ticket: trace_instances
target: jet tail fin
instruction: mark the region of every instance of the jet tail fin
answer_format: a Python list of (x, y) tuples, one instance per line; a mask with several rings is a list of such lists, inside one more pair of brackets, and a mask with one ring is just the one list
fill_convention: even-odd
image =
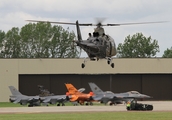
[(95, 83), (91, 83), (90, 81), (89, 85), (94, 94), (103, 94), (103, 92)]
[(82, 39), (81, 33), (78, 21), (76, 21), (76, 25), (77, 33), (78, 41), (81, 41)]
[(10, 92), (11, 90), (12, 95), (23, 95), (13, 86), (9, 86)]
[(73, 95), (77, 93), (81, 93), (71, 84), (65, 84), (68, 91), (70, 95)]

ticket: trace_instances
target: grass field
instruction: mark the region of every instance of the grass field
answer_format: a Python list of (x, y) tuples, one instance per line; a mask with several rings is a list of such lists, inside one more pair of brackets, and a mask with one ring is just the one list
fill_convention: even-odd
[[(111, 119), (118, 120), (172, 120), (172, 112), (164, 112), (146, 111), (127, 111), (123, 112), (78, 112), (54, 113), (16, 113), (10, 114), (12, 113), (6, 114), (0, 114), (0, 120), (113, 120)], [(21, 105), (8, 102), (0, 102), (0, 107), (24, 107)], [(72, 104), (71, 103), (67, 103), (66, 106), (72, 106)]]
[(22, 107), (22, 105), (18, 104), (16, 104), (8, 102), (0, 102), (0, 107)]
[(91, 112), (93, 113), (89, 112), (73, 113), (51, 113), (33, 114), (34, 113), (30, 114), (0, 114), (0, 120), (114, 120), (112, 119), (117, 120), (171, 120), (172, 118), (172, 113), (170, 112), (133, 112), (129, 111), (131, 112)]

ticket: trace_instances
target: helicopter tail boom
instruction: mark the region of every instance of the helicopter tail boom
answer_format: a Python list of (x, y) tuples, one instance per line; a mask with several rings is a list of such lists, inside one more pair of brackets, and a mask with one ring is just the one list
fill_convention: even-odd
[(78, 21), (76, 21), (76, 25), (77, 33), (78, 40), (79, 42), (82, 41), (82, 38), (80, 29)]

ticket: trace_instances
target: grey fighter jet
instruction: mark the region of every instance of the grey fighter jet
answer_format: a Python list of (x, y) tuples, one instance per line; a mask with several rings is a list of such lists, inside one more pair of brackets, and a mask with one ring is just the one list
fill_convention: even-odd
[(124, 102), (130, 101), (133, 100), (137, 101), (135, 100), (140, 99), (151, 98), (151, 97), (147, 95), (141, 94), (140, 93), (136, 91), (132, 91), (121, 93), (114, 93), (110, 91), (103, 91), (94, 83), (89, 83), (89, 85), (94, 94), (93, 99), (102, 102), (100, 103), (108, 104), (106, 103), (110, 102), (110, 106), (111, 105), (125, 101)]
[(43, 104), (44, 105), (48, 106), (48, 104), (53, 104), (53, 105), (57, 103), (58, 103), (57, 106), (61, 106), (59, 105), (65, 106), (65, 104), (64, 103), (68, 101), (70, 97), (71, 96), (63, 95), (51, 95), (53, 96), (48, 96), (40, 97), (40, 99)]
[[(51, 92), (43, 87), (45, 86), (39, 85), (38, 86), (40, 92), (39, 96), (40, 96), (41, 103), (43, 103), (43, 105), (48, 106), (48, 104), (53, 104), (53, 105), (57, 103), (58, 103), (57, 106), (61, 106), (59, 105), (65, 106), (65, 104), (64, 103), (68, 101), (69, 101), (69, 100), (71, 96), (66, 94), (67, 95), (54, 95), (53, 93), (49, 93)], [(85, 88), (80, 88), (78, 91), (82, 92), (85, 91)], [(74, 104), (76, 104), (75, 102)]]
[(41, 103), (44, 105), (48, 106), (48, 104), (53, 104), (51, 105), (57, 104), (57, 106), (61, 106), (59, 105), (65, 106), (65, 104), (64, 103), (68, 101), (70, 96), (66, 95), (54, 95), (53, 93), (49, 93), (51, 92), (43, 87), (45, 86), (39, 85), (38, 86), (40, 93), (39, 95)]
[(13, 86), (9, 86), (10, 92), (11, 90), (12, 96), (11, 94), (9, 101), (10, 99), (10, 102), (16, 103), (20, 103), (22, 105), (27, 105), (29, 103), (28, 107), (39, 106), (40, 106), (39, 96), (27, 96), (22, 94)]

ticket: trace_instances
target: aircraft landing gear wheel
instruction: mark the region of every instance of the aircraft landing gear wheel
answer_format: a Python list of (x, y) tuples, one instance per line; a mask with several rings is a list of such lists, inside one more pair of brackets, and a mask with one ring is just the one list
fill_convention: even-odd
[(84, 105), (88, 106), (88, 103), (87, 103)]
[(94, 103), (90, 102), (90, 105), (93, 106), (93, 104)]
[(57, 104), (57, 106), (60, 106), (60, 104)]
[(33, 105), (29, 104), (28, 107), (33, 107)]
[(81, 67), (84, 68), (85, 66), (84, 62), (83, 64), (82, 62)]
[(108, 105), (112, 106), (114, 104), (112, 102)]
[(114, 63), (111, 63), (111, 67), (114, 68)]
[(111, 58), (107, 58), (107, 64), (110, 64), (111, 62)]

